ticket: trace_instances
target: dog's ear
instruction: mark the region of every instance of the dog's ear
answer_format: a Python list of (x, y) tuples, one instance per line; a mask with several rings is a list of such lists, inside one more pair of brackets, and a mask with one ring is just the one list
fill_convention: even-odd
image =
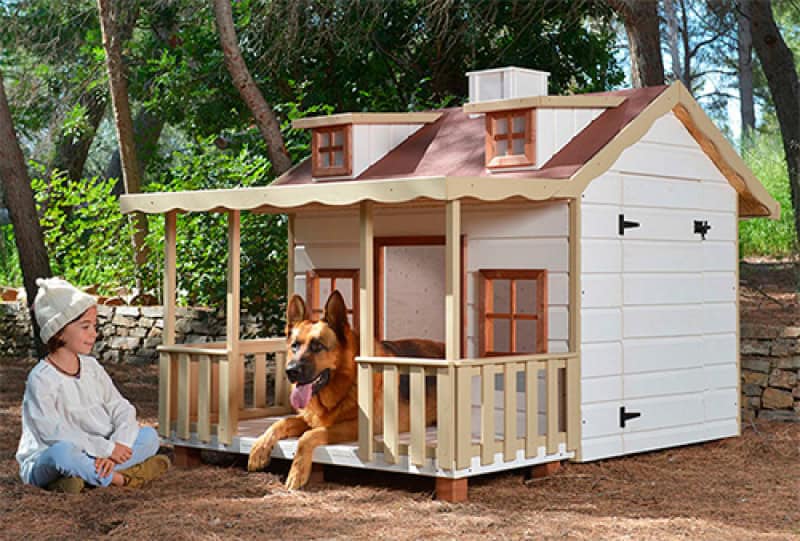
[(323, 319), (335, 333), (340, 343), (344, 344), (346, 340), (345, 328), (349, 326), (347, 315), (347, 309), (343, 298), (338, 290), (334, 290), (330, 295), (326, 303)]
[(295, 294), (290, 299), (287, 306), (286, 331), (288, 337), (294, 325), (304, 320), (308, 319), (308, 316), (305, 304), (303, 300), (300, 296)]

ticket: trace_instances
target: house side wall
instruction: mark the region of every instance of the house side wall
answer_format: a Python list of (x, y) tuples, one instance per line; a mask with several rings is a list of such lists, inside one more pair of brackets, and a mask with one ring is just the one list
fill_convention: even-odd
[[(582, 460), (590, 460), (738, 434), (737, 309), (737, 194), (674, 115), (669, 114), (656, 121), (644, 138), (626, 150), (608, 172), (591, 183), (584, 194), (582, 206)], [(693, 220), (708, 220), (712, 227), (703, 241), (693, 231)], [(643, 414), (621, 428), (618, 416), (622, 407)], [(627, 229), (623, 237), (618, 234), (618, 215), (640, 223), (640, 227)]]
[(579, 109), (559, 108), (537, 108), (536, 113), (536, 128), (535, 132), (536, 144), (536, 167), (540, 167), (548, 161), (552, 156), (592, 122), (596, 118), (606, 110), (604, 109), (591, 109), (583, 108)]
[(354, 124), (353, 128), (352, 141), (353, 146), (352, 157), (353, 162), (352, 173), (353, 178), (357, 177), (373, 164), (382, 158), (389, 152), (421, 128), (424, 124), (394, 124), (390, 125), (370, 124)]
[[(490, 204), (462, 207), (462, 231), (466, 238), (466, 353), (469, 358), (477, 356), (478, 270), (483, 268), (548, 269), (549, 317), (548, 349), (552, 352), (567, 352), (568, 326), (568, 210), (565, 203), (542, 203), (523, 206)], [(305, 292), (305, 271), (315, 268), (359, 268), (358, 215), (354, 211), (326, 211), (308, 215), (297, 215), (295, 225), (296, 235), (295, 291)], [(378, 209), (375, 214), (375, 237), (444, 235), (444, 209)]]

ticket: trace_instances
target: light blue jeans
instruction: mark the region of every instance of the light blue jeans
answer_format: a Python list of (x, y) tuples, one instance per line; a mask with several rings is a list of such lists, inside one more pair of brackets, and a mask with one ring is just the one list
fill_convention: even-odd
[[(90, 485), (106, 487), (110, 484), (113, 476), (111, 472), (105, 477), (100, 477), (95, 468), (95, 458), (87, 454), (70, 442), (64, 441), (59, 441), (43, 452), (37, 459), (31, 471), (31, 484), (40, 487), (45, 487), (60, 477), (79, 477)], [(158, 450), (160, 442), (157, 432), (152, 427), (142, 426), (132, 448), (132, 457), (127, 461), (114, 467), (114, 471), (122, 470), (138, 464), (155, 455)]]

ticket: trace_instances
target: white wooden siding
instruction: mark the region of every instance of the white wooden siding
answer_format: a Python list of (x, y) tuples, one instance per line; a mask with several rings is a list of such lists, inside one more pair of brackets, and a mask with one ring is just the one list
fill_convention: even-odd
[[(608, 172), (592, 182), (582, 196), (582, 460), (590, 460), (733, 435), (738, 432), (736, 303), (737, 227), (737, 194), (678, 120), (671, 113), (657, 120), (641, 141), (628, 148)], [(694, 231), (694, 220), (707, 220), (711, 226), (704, 241)], [(641, 225), (618, 234), (618, 214)], [(638, 412), (642, 415), (619, 427), (620, 408), (624, 406), (627, 412)]]
[(536, 110), (536, 167), (540, 167), (573, 138), (584, 129), (596, 118), (606, 110), (602, 109), (555, 109), (541, 108)]
[(353, 163), (352, 176), (356, 177), (421, 128), (423, 124), (406, 124), (388, 125), (366, 124), (364, 125), (353, 125), (352, 132), (352, 157)]

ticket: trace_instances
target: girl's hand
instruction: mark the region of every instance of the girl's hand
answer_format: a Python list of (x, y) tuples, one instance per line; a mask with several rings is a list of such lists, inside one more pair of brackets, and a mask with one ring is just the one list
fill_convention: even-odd
[(109, 458), (96, 458), (95, 461), (95, 467), (96, 471), (101, 478), (105, 477), (112, 473), (115, 466), (114, 461)]
[(109, 458), (116, 464), (121, 464), (125, 462), (131, 458), (132, 454), (131, 448), (119, 443), (115, 443), (114, 449), (112, 453)]

